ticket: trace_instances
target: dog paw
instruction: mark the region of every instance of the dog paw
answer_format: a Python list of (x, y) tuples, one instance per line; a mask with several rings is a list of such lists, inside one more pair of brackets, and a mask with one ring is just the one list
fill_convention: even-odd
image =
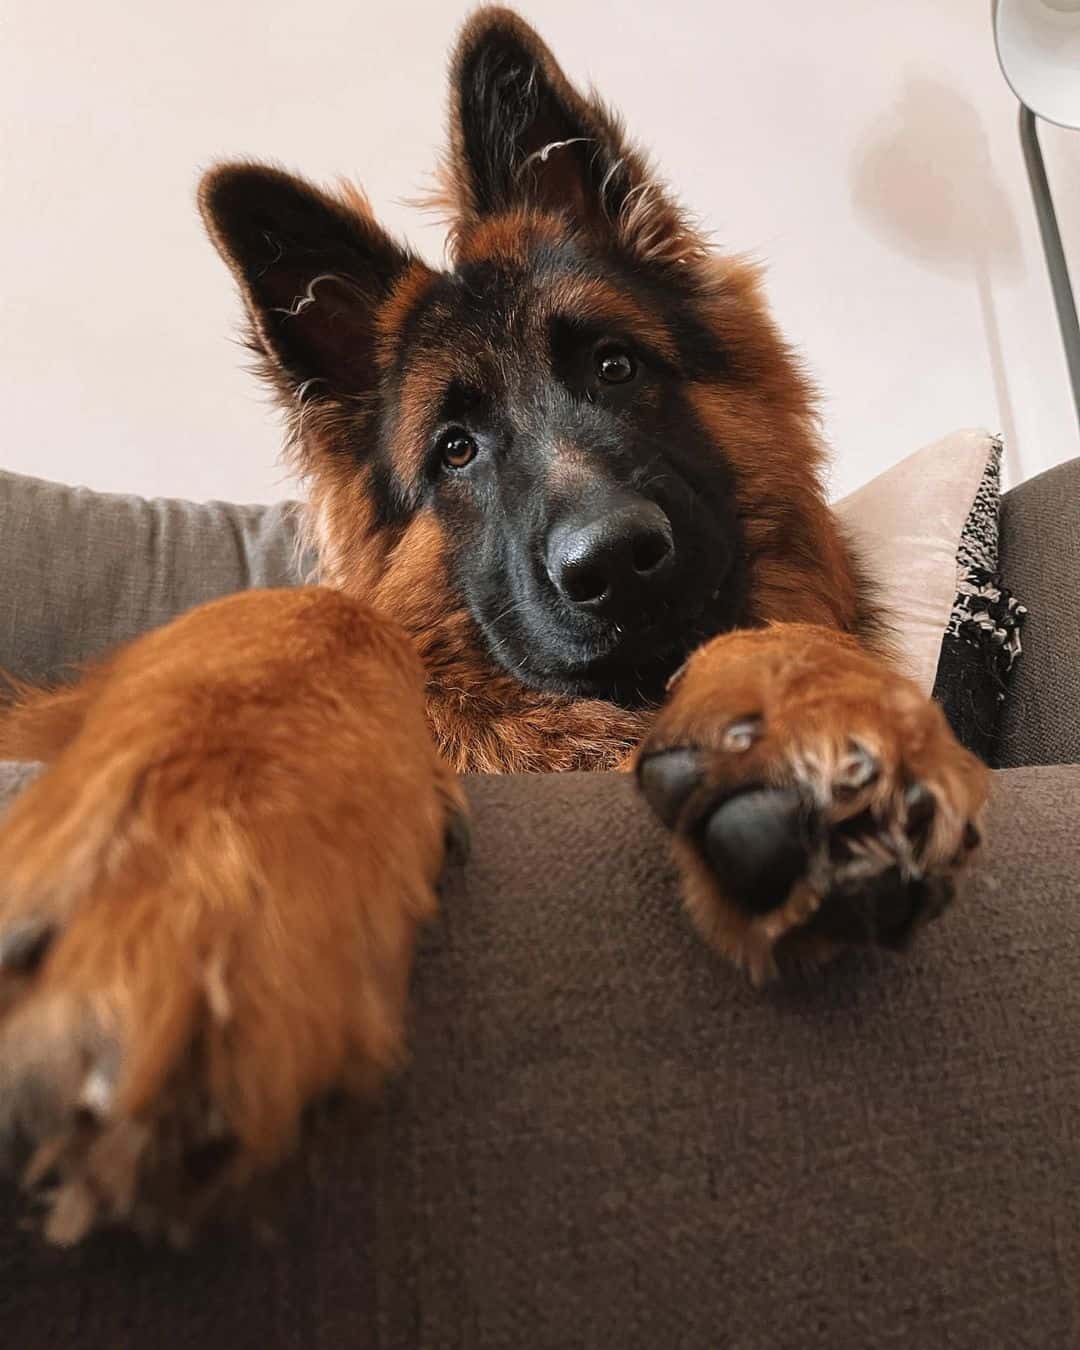
[[(0, 1153), (41, 1206), (48, 1240), (70, 1246), (95, 1227), (123, 1223), (182, 1242), (211, 1208), (279, 1161), (294, 1143), (306, 1105), (335, 1090), (370, 1093), (403, 1056), (405, 1000), (414, 929), (432, 911), (438, 877), (422, 864), (381, 866), (363, 853), (321, 860), (282, 822), (272, 847), (227, 828), (217, 842), (241, 860), (177, 856), (158, 872), (128, 866), (63, 912), (51, 912), (46, 894), (30, 907), (0, 906)], [(442, 842), (416, 829), (408, 845), (421, 860)], [(311, 872), (282, 868), (280, 855), (293, 850)], [(457, 848), (458, 825), (447, 831)]]
[(988, 780), (984, 766), (956, 742), (941, 711), (906, 680), (840, 638), (803, 628), (778, 628), (718, 639), (693, 658), (637, 758), (637, 782), (653, 810), (670, 830), (690, 913), (707, 939), (759, 983), (788, 964), (821, 962), (843, 947), (870, 943), (898, 949), (951, 902), (959, 876), (980, 841), (978, 821)]
[[(436, 755), (424, 722), (419, 667), (351, 634), (331, 663), (315, 665), (322, 622), (316, 601), (282, 600), (286, 622), (262, 599), (254, 618), (278, 623), (262, 664), (244, 652), (212, 683), (200, 651), (196, 678), (165, 674), (160, 642), (119, 662), (78, 736), (0, 821), (0, 1156), (40, 1205), (46, 1237), (67, 1246), (99, 1227), (122, 1224), (178, 1242), (257, 1175), (271, 1171), (295, 1143), (306, 1107), (331, 1092), (370, 1094), (403, 1056), (407, 984), (416, 929), (434, 910), (443, 866), (463, 853), (467, 838), (460, 787)], [(181, 636), (181, 657), (204, 635), (208, 651), (251, 629), (227, 612), (207, 636), (189, 626)], [(271, 666), (275, 647), (284, 648), (280, 673)]]

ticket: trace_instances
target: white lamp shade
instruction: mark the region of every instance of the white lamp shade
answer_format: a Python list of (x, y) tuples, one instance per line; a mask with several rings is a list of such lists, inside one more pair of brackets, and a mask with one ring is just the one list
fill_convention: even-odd
[(1020, 101), (1041, 118), (1071, 128), (1080, 129), (1080, 0), (994, 0), (994, 27), (998, 58), (1005, 77)]

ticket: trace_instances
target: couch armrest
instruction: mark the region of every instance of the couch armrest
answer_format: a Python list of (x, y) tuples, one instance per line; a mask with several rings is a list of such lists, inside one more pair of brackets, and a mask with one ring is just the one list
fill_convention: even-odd
[(663, 839), (626, 778), (614, 775), (475, 779), (473, 860), (454, 881), (420, 954), (414, 984), (413, 1062), (367, 1121), (329, 1120), (302, 1153), (272, 1247), (232, 1233), (177, 1256), (106, 1236), (71, 1254), (47, 1252), (9, 1217), (0, 1230), (4, 1341), (21, 1348), (269, 1346), (285, 1350), (371, 1346), (533, 1350), (540, 1347), (824, 1348), (1071, 1345), (1080, 1298), (1080, 1093), (1075, 1050), (1080, 1022), (1080, 769), (1021, 769), (996, 776), (987, 853), (966, 896), (905, 957), (855, 956), (800, 984), (756, 993), (698, 941), (678, 907)]
[(1000, 530), (1000, 563), (1006, 585), (1029, 610), (1022, 634), (1023, 650), (1007, 693), (999, 735), (997, 762), (1001, 766), (1080, 762), (1080, 459), (1073, 459), (1011, 489), (1003, 499)]

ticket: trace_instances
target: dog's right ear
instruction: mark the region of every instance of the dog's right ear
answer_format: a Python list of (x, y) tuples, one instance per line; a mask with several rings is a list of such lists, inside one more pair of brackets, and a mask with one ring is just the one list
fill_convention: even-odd
[(361, 192), (347, 187), (334, 197), (283, 171), (256, 164), (232, 163), (211, 170), (200, 184), (199, 205), (210, 237), (239, 282), (250, 320), (252, 344), (265, 360), (267, 372), (286, 401), (301, 392), (312, 399), (349, 397), (369, 393), (377, 380), (376, 316), (395, 284), (416, 259), (376, 224)]

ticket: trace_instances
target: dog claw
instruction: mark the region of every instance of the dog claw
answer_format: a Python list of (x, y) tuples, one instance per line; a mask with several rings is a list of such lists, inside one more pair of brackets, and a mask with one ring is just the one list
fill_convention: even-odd
[(835, 787), (856, 793), (879, 777), (880, 767), (877, 757), (860, 742), (853, 740), (849, 743), (847, 756), (840, 762), (835, 782)]
[(39, 966), (53, 940), (54, 930), (50, 923), (41, 919), (27, 919), (16, 923), (0, 937), (0, 970), (7, 970), (22, 974), (31, 974)]
[(102, 1067), (98, 1066), (91, 1070), (85, 1079), (77, 1101), (77, 1109), (99, 1122), (108, 1118), (112, 1110), (114, 1099), (114, 1080)]
[(758, 717), (746, 717), (731, 723), (724, 732), (721, 741), (722, 748), (734, 754), (742, 754), (751, 748), (756, 741), (760, 739), (763, 733), (762, 719)]
[(937, 807), (936, 800), (932, 792), (923, 784), (917, 783), (909, 787), (904, 794), (904, 800), (906, 812), (905, 828), (908, 835), (913, 841), (924, 841), (936, 813)]

